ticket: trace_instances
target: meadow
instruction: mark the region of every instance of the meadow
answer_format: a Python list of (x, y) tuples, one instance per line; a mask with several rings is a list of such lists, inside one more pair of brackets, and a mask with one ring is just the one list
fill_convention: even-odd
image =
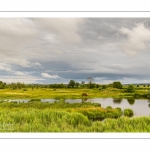
[[(97, 103), (91, 103), (87, 102), (70, 104), (63, 101), (66, 99), (82, 99), (82, 93), (88, 93), (87, 98), (105, 98), (112, 97), (110, 98), (131, 97), (136, 97), (148, 98), (149, 91), (150, 87), (135, 87), (135, 91), (131, 93), (126, 91), (126, 85), (121, 89), (114, 88), (112, 87), (108, 87), (104, 89), (95, 88), (91, 89), (87, 88), (60, 88), (56, 89), (50, 88), (42, 88), (34, 89), (30, 88), (22, 89), (17, 89), (13, 90), (9, 88), (0, 89), (0, 99), (3, 101), (0, 101), (0, 132), (150, 132), (150, 117), (131, 117), (135, 114), (132, 110), (127, 108), (123, 110), (119, 108), (113, 108), (110, 106), (106, 108), (101, 107), (101, 105)], [(2, 100), (8, 100), (11, 99), (27, 99), (32, 100), (27, 103), (5, 102)], [(49, 103), (41, 103), (40, 100), (46, 98), (59, 99), (59, 102)]]
[(127, 86), (125, 86), (121, 89), (114, 88), (112, 87), (108, 87), (105, 89), (95, 88), (91, 89), (87, 88), (60, 88), (56, 89), (50, 88), (42, 88), (34, 89), (30, 88), (22, 89), (17, 89), (13, 90), (9, 88), (1, 89), (0, 90), (0, 99), (15, 99), (34, 98), (38, 98), (42, 99), (46, 98), (61, 99), (61, 98), (64, 99), (68, 98), (73, 99), (82, 98), (82, 93), (86, 93), (88, 94), (88, 98), (109, 98), (109, 97), (113, 98), (117, 98), (121, 97), (125, 98), (128, 97), (143, 98), (147, 98), (147, 94), (149, 93), (150, 89), (150, 87), (135, 87), (135, 92), (131, 93), (127, 92), (126, 90)]

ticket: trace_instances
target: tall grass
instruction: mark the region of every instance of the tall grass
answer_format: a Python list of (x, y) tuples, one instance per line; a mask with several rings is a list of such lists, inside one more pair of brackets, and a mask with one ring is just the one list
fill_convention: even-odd
[(61, 110), (53, 110), (45, 109), (41, 111), (42, 110), (36, 109), (28, 109), (24, 110), (14, 109), (10, 110), (3, 108), (0, 111), (0, 125), (5, 123), (6, 125), (8, 124), (12, 124), (11, 130), (7, 130), (10, 128), (3, 128), (0, 126), (0, 132), (150, 132), (150, 117), (130, 118), (126, 117), (122, 117), (117, 119), (113, 119), (109, 118), (104, 120), (104, 122), (97, 121), (93, 122), (90, 120), (84, 115), (80, 113), (74, 112), (68, 112)]

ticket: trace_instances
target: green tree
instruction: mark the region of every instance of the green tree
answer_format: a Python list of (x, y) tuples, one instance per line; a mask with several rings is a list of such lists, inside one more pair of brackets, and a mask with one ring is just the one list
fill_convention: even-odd
[(106, 89), (108, 87), (106, 85), (102, 85), (102, 89)]
[(131, 84), (130, 84), (127, 89), (127, 92), (131, 93), (135, 92), (135, 89), (133, 85)]
[(122, 89), (123, 85), (118, 81), (114, 82), (113, 83), (113, 87), (115, 88)]
[(75, 81), (74, 80), (70, 80), (68, 86), (74, 88), (75, 84)]
[(78, 88), (80, 84), (77, 82), (76, 81), (75, 86)]

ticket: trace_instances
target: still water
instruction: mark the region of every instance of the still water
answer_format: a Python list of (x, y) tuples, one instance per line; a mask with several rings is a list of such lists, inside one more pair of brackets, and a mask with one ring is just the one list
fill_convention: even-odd
[[(135, 99), (129, 98), (131, 99), (122, 99), (106, 98), (107, 99), (101, 98), (95, 98), (93, 99), (76, 99), (74, 100), (70, 99), (66, 99), (65, 102), (68, 103), (80, 103), (84, 102), (84, 103), (88, 102), (95, 103), (100, 103), (102, 108), (103, 107), (106, 108), (107, 106), (111, 106), (113, 108), (119, 107), (123, 110), (127, 108), (131, 108), (134, 112), (134, 116), (150, 116), (150, 100), (145, 100)], [(6, 102), (12, 102), (23, 103), (27, 103), (31, 100), (19, 99), (21, 100), (17, 99), (19, 100), (6, 100)], [(50, 103), (59, 102), (59, 100), (51, 99), (41, 99), (41, 102), (45, 102)]]
[(70, 103), (80, 103), (84, 102), (99, 103), (102, 105), (100, 106), (106, 108), (107, 106), (111, 106), (113, 108), (119, 107), (123, 110), (127, 108), (131, 108), (134, 112), (134, 116), (150, 116), (150, 100), (146, 100), (134, 99), (121, 99), (105, 98), (107, 99), (99, 98), (95, 98), (93, 99), (89, 99), (82, 101), (84, 100), (78, 99), (74, 100), (66, 99), (65, 102)]

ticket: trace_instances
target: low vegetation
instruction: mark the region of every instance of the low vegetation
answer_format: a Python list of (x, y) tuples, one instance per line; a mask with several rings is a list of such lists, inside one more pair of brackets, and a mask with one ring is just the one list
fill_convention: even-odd
[[(71, 79), (68, 85), (62, 84), (41, 85), (39, 84), (28, 84), (15, 83), (7, 84), (1, 81), (0, 84), (0, 93), (1, 97), (0, 106), (0, 132), (150, 132), (150, 117), (131, 118), (135, 113), (130, 109), (121, 110), (121, 108), (112, 108), (110, 105), (106, 108), (102, 108), (100, 104), (84, 102), (89, 98), (104, 98), (111, 97), (115, 103), (120, 103), (123, 98), (128, 98), (127, 99), (130, 104), (134, 104), (136, 98), (150, 98), (150, 87), (145, 85), (123, 85), (118, 81), (112, 84), (104, 85), (94, 84), (92, 78), (88, 78), (88, 83), (86, 84), (83, 80), (81, 84)], [(30, 100), (28, 103), (6, 102), (9, 99), (26, 99)], [(82, 103), (65, 103), (65, 99), (78, 99), (76, 98), (82, 99)], [(41, 99), (48, 99), (50, 98), (58, 100), (53, 103), (40, 103)]]

